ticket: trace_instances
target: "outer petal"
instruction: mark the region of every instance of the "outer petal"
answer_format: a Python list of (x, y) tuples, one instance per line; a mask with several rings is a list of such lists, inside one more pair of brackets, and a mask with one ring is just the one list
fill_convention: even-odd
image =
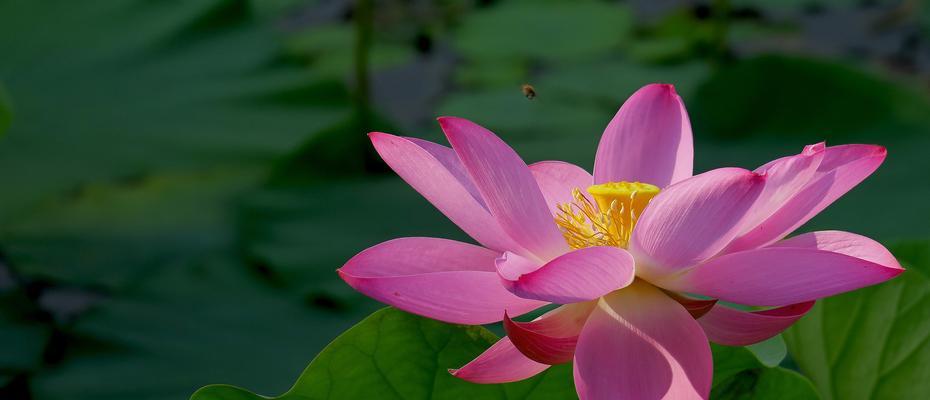
[[(618, 289), (625, 287), (631, 283), (635, 277), (633, 257), (623, 249), (615, 247), (590, 247), (569, 252), (532, 271), (513, 278), (515, 268), (511, 268), (506, 258), (498, 263), (498, 269), (505, 287), (506, 287), (519, 297), (563, 304), (592, 300)], [(522, 262), (520, 268), (526, 267)]]
[(472, 361), (458, 369), (450, 369), (449, 372), (454, 376), (470, 382), (484, 384), (513, 382), (529, 378), (547, 369), (550, 365), (535, 362), (526, 357), (514, 347), (509, 338), (504, 337)]
[(579, 338), (574, 363), (576, 388), (581, 399), (688, 399), (707, 398), (710, 390), (713, 365), (709, 346), (703, 331), (687, 311), (656, 288), (640, 281), (627, 288), (602, 298), (590, 316)]
[(812, 145), (806, 146), (800, 154), (779, 159), (763, 166), (753, 171), (765, 176), (766, 180), (764, 188), (755, 206), (750, 212), (750, 215), (745, 223), (745, 231), (753, 229), (783, 206), (785, 202), (797, 194), (815, 175), (824, 157), (825, 151), (824, 142)]
[(735, 168), (722, 168), (700, 174), (672, 186), (663, 191), (651, 201), (635, 226), (629, 249), (634, 255), (640, 268), (637, 273), (650, 279), (658, 279), (662, 276), (696, 264), (716, 254), (725, 247), (742, 228), (742, 223), (764, 187), (765, 177), (746, 170)]
[(568, 362), (572, 360), (578, 337), (587, 318), (595, 306), (595, 302), (586, 302), (566, 305), (560, 307), (531, 322), (515, 322), (505, 315), (504, 322), (504, 327), (513, 344), (526, 356), (535, 361), (552, 365)]
[(693, 169), (693, 145), (690, 121), (682, 101), (670, 84), (652, 84), (639, 89), (623, 105), (605, 129), (597, 150), (594, 171), (595, 183), (626, 181), (635, 181), (649, 183), (663, 188), (671, 184), (691, 176)]
[(824, 250), (838, 253), (870, 261), (882, 265), (894, 268), (902, 268), (892, 253), (877, 241), (861, 235), (840, 231), (817, 231), (803, 234), (775, 243), (769, 247), (788, 248), (802, 248)]
[(557, 215), (557, 204), (569, 203), (573, 201), (572, 190), (576, 188), (584, 190), (593, 184), (593, 177), (587, 171), (573, 164), (559, 161), (542, 161), (530, 165), (529, 167), (544, 196), (546, 203), (553, 215)]
[(698, 320), (709, 340), (715, 343), (732, 346), (744, 346), (760, 342), (775, 336), (789, 327), (808, 312), (814, 306), (814, 301), (810, 301), (767, 310), (748, 312), (739, 310), (721, 305), (716, 306)]
[(515, 152), (493, 133), (482, 127), (464, 119), (443, 116), (439, 121), (442, 128), (476, 186), (491, 213), (497, 220), (504, 232), (522, 246), (544, 261), (554, 258), (568, 250), (567, 244), (554, 222), (540, 190), (530, 170)]
[(802, 225), (873, 173), (884, 160), (887, 153), (885, 148), (880, 146), (855, 144), (827, 147), (824, 152), (824, 157), (813, 177), (792, 198), (755, 228), (743, 235), (731, 245), (729, 251), (735, 251), (761, 247), (781, 239)]
[(499, 250), (519, 250), (514, 241), (504, 233), (486, 208), (480, 195), (453, 151), (445, 146), (417, 139), (401, 137), (379, 132), (374, 132), (369, 134), (375, 148), (384, 161), (405, 181), (434, 205), (442, 213), (476, 240), (487, 247)]
[(500, 279), (494, 269), (494, 262), (498, 253), (477, 246), (449, 240), (430, 238), (401, 238), (379, 244), (363, 251), (351, 259), (338, 271), (343, 280), (357, 290), (375, 299), (409, 312), (452, 323), (469, 324), (486, 324), (500, 321), (506, 309), (515, 315), (530, 311), (546, 304), (538, 301), (525, 299), (513, 295), (500, 284)]
[(846, 232), (815, 232), (784, 241), (771, 247), (728, 254), (714, 259), (687, 272), (673, 282), (668, 282), (671, 289), (701, 294), (736, 303), (766, 306), (777, 306), (810, 301), (879, 283), (894, 277), (904, 271), (885, 248), (868, 238)]

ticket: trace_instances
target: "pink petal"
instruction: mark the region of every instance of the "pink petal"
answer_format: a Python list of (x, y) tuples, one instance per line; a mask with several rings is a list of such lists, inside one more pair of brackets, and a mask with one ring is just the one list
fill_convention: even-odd
[(543, 265), (534, 259), (527, 258), (511, 252), (505, 252), (503, 255), (495, 260), (495, 264), (500, 277), (506, 280), (511, 281), (519, 279), (523, 275), (528, 274), (537, 270)]
[(487, 247), (499, 250), (519, 250), (517, 245), (502, 230), (486, 208), (482, 199), (453, 151), (445, 146), (417, 139), (401, 137), (379, 132), (374, 132), (369, 135), (375, 148), (384, 161), (406, 182), (433, 204), (436, 208), (473, 238)]
[[(563, 304), (592, 300), (630, 284), (635, 278), (633, 257), (623, 249), (615, 247), (590, 247), (569, 252), (530, 272), (522, 274), (514, 279), (516, 269), (509, 266), (507, 260), (498, 263), (498, 269), (505, 286), (519, 297)], [(521, 262), (520, 268), (531, 269)]]
[(755, 228), (743, 235), (731, 245), (729, 251), (757, 248), (779, 240), (802, 225), (873, 173), (885, 159), (887, 153), (884, 147), (879, 146), (854, 144), (826, 147), (823, 159), (813, 177), (792, 198)]
[(598, 147), (595, 161), (594, 178), (596, 183), (627, 181), (649, 183), (662, 188), (691, 176), (693, 168), (693, 147), (690, 121), (682, 101), (670, 84), (652, 84), (639, 89), (623, 105), (605, 129)]
[(560, 307), (531, 322), (515, 322), (505, 315), (504, 322), (504, 327), (514, 346), (530, 359), (541, 363), (553, 365), (571, 361), (573, 356), (578, 337), (587, 318), (594, 306), (595, 302), (586, 302), (566, 305)]
[(583, 191), (593, 184), (593, 177), (582, 168), (569, 163), (558, 161), (544, 161), (531, 164), (529, 167), (545, 199), (547, 205), (554, 217), (558, 211), (557, 206), (564, 203), (571, 203), (574, 199), (572, 195), (572, 190), (577, 188)]
[(637, 260), (638, 274), (652, 280), (696, 264), (718, 253), (741, 231), (742, 223), (764, 187), (765, 177), (746, 170), (735, 168), (722, 168), (700, 174), (676, 184), (662, 191), (649, 204), (637, 223), (631, 239), (630, 250)]
[(794, 156), (784, 157), (758, 168), (755, 172), (764, 175), (766, 179), (765, 185), (761, 194), (745, 223), (744, 231), (749, 231), (757, 226), (783, 206), (785, 202), (797, 194), (814, 176), (824, 157), (825, 151), (824, 142), (812, 145), (806, 146), (800, 154)]
[(464, 324), (486, 324), (500, 321), (506, 310), (515, 315), (522, 314), (542, 306), (547, 303), (517, 297), (503, 287), (494, 267), (496, 252), (473, 245), (450, 240), (430, 238), (401, 238), (382, 243), (363, 251), (351, 259), (338, 271), (341, 278), (358, 291), (377, 300), (409, 312), (446, 322)]
[(547, 369), (550, 365), (535, 362), (526, 357), (514, 347), (509, 338), (504, 337), (472, 361), (458, 369), (450, 369), (449, 371), (452, 375), (469, 382), (482, 384), (505, 383), (523, 380), (531, 377)]
[(700, 294), (736, 303), (765, 306), (777, 306), (810, 301), (879, 283), (892, 278), (904, 271), (885, 248), (868, 238), (844, 232), (815, 232), (784, 241), (771, 247), (733, 253), (718, 257), (687, 272), (677, 279), (663, 284), (670, 289)]
[(709, 395), (713, 368), (710, 349), (702, 329), (685, 309), (651, 285), (639, 281), (631, 286), (602, 298), (588, 319), (579, 338), (574, 360), (576, 390), (582, 400), (603, 399), (706, 399)]
[(494, 134), (481, 126), (460, 118), (441, 117), (439, 123), (482, 196), (489, 210), (506, 233), (524, 248), (544, 261), (550, 260), (568, 251), (568, 246), (554, 221), (543, 196), (530, 170), (515, 151)]
[(773, 244), (769, 247), (806, 248), (830, 251), (862, 259), (893, 268), (902, 268), (892, 253), (877, 241), (861, 235), (840, 231), (818, 231), (802, 234)]
[(702, 317), (698, 321), (710, 341), (723, 345), (736, 346), (746, 346), (766, 340), (782, 332), (807, 313), (814, 306), (814, 301), (810, 301), (767, 310), (747, 312), (720, 305), (716, 306)]

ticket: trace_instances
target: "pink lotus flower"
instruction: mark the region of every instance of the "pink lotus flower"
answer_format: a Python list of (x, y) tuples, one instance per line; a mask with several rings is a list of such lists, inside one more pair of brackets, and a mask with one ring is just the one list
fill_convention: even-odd
[[(376, 245), (351, 258), (338, 273), (352, 287), (373, 298), (409, 312), (451, 323), (485, 324), (503, 321), (508, 335), (465, 366), (449, 372), (463, 380), (480, 383), (509, 382), (528, 378), (555, 364), (573, 361), (576, 390), (582, 399), (708, 398), (713, 364), (708, 340), (725, 345), (749, 345), (777, 335), (806, 313), (817, 299), (879, 283), (904, 272), (893, 256), (876, 241), (848, 232), (820, 231), (783, 239), (873, 172), (885, 159), (885, 148), (872, 145), (806, 146), (800, 154), (779, 158), (754, 170), (723, 168), (692, 176), (693, 147), (690, 123), (681, 99), (671, 85), (653, 84), (638, 90), (622, 107), (605, 130), (597, 150), (593, 176), (576, 165), (548, 160), (527, 166), (515, 152), (491, 132), (465, 119), (446, 117), (438, 119), (452, 147), (377, 132), (369, 135), (380, 156), (407, 182), (482, 246), (435, 238), (400, 238)], [(530, 322), (515, 322), (509, 318), (552, 303), (563, 305)], [(772, 308), (749, 312), (687, 296), (685, 292), (734, 303)]]

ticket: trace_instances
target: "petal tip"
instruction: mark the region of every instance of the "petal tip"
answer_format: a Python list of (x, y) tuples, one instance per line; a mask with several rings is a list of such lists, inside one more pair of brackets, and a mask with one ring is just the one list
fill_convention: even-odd
[(899, 266), (890, 266), (886, 267), (889, 271), (888, 276), (889, 274), (889, 279), (897, 276), (905, 272), (906, 270), (903, 266), (897, 265)]
[(355, 277), (350, 274), (344, 270), (345, 267), (336, 270), (337, 273), (340, 278), (341, 279), (352, 287), (354, 288), (355, 286), (355, 281), (356, 283)]
[(441, 129), (444, 133), (449, 141), (453, 144), (453, 149), (455, 146), (454, 138), (457, 136), (461, 136), (461, 133), (468, 132), (469, 128), (480, 127), (475, 123), (465, 118), (450, 116), (439, 116), (437, 119)]
[(444, 129), (449, 126), (463, 122), (468, 122), (468, 120), (459, 117), (449, 116), (440, 116), (436, 118), (442, 129)]
[(398, 136), (382, 132), (372, 131), (367, 134), (367, 136), (371, 142), (377, 149), (380, 145), (384, 144), (389, 145), (395, 142), (399, 137)]
[(648, 88), (663, 92), (667, 94), (677, 96), (677, 93), (674, 84), (655, 82), (657, 83), (652, 83), (645, 86), (642, 88), (644, 89)]
[(826, 144), (825, 140), (820, 142), (816, 143), (805, 146), (802, 152), (802, 154), (809, 156), (817, 154), (823, 152), (826, 148)]

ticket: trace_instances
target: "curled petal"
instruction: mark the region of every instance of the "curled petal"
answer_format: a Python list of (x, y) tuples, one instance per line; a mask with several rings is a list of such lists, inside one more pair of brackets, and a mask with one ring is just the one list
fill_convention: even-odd
[(607, 126), (601, 138), (597, 151), (594, 170), (594, 179), (596, 183), (627, 181), (649, 183), (662, 188), (691, 176), (693, 168), (693, 141), (690, 121), (682, 101), (670, 84), (651, 84), (640, 89), (627, 100)]
[(504, 337), (476, 358), (464, 366), (458, 369), (450, 369), (449, 372), (454, 376), (469, 382), (482, 384), (505, 383), (527, 379), (547, 369), (550, 365), (536, 362), (529, 359), (513, 346), (509, 338)]
[(686, 310), (658, 289), (646, 283), (638, 282), (599, 300), (597, 306), (588, 318), (579, 339), (574, 360), (576, 389), (581, 399), (706, 399), (709, 395), (713, 367), (709, 345), (701, 328)]
[[(575, 250), (565, 254), (533, 270), (523, 261), (516, 267), (509, 267), (515, 262), (498, 263), (498, 269), (505, 287), (520, 297), (564, 304), (592, 300), (630, 284), (635, 277), (633, 257), (625, 250), (615, 247), (600, 246)], [(514, 271), (518, 269), (530, 271), (517, 276)]]
[(516, 152), (494, 134), (481, 126), (460, 118), (442, 117), (439, 122), (449, 141), (481, 195), (488, 209), (505, 233), (524, 248), (543, 261), (551, 260), (567, 251), (568, 247), (554, 221), (540, 189), (529, 169)]
[(539, 269), (543, 265), (535, 259), (526, 258), (512, 252), (505, 252), (503, 255), (495, 260), (497, 271), (501, 278), (512, 281), (519, 279), (522, 275), (531, 273)]
[(735, 168), (722, 168), (700, 174), (669, 187), (653, 198), (637, 222), (630, 243), (630, 250), (637, 260), (640, 274), (651, 280), (658, 279), (663, 276), (697, 264), (721, 251), (743, 227), (742, 223), (764, 187), (765, 177), (746, 170)]
[(442, 213), (468, 234), (484, 246), (499, 250), (515, 250), (519, 248), (501, 229), (484, 204), (483, 200), (452, 149), (427, 141), (411, 138), (401, 137), (373, 131), (369, 136), (376, 150), (385, 162), (406, 182), (435, 206)]
[(851, 233), (831, 231), (805, 234), (765, 248), (732, 253), (718, 257), (694, 268), (674, 279), (663, 283), (665, 288), (705, 295), (736, 303), (764, 306), (778, 306), (810, 301), (879, 283), (892, 278), (904, 271), (891, 254), (882, 246), (873, 240)]
[(813, 177), (777, 210), (754, 228), (744, 234), (732, 243), (727, 251), (736, 251), (762, 247), (783, 238), (816, 215), (870, 175), (881, 165), (887, 154), (885, 147), (871, 145), (851, 144), (851, 145), (825, 147), (823, 159)]
[(557, 215), (558, 209), (558, 204), (569, 203), (573, 202), (572, 190), (576, 188), (584, 190), (593, 184), (593, 176), (583, 169), (570, 163), (558, 161), (543, 161), (528, 165), (538, 185), (553, 216)]
[(504, 327), (513, 344), (527, 357), (538, 362), (553, 365), (571, 361), (573, 356), (578, 337), (587, 318), (594, 306), (595, 302), (586, 302), (566, 305), (560, 307), (531, 322), (518, 322), (511, 320), (509, 316), (504, 316)]
[(351, 259), (338, 271), (341, 278), (358, 291), (377, 300), (409, 312), (446, 322), (464, 324), (484, 324), (498, 322), (506, 310), (516, 315), (526, 313), (547, 303), (517, 297), (505, 289), (500, 283), (500, 279), (493, 266), (497, 255), (494, 251), (468, 244), (444, 239), (426, 238), (401, 238), (379, 244), (363, 251)]
[(814, 301), (810, 301), (767, 310), (747, 312), (721, 305), (716, 306), (702, 317), (698, 321), (710, 341), (723, 345), (736, 346), (746, 346), (766, 340), (782, 332), (807, 313), (814, 306)]

